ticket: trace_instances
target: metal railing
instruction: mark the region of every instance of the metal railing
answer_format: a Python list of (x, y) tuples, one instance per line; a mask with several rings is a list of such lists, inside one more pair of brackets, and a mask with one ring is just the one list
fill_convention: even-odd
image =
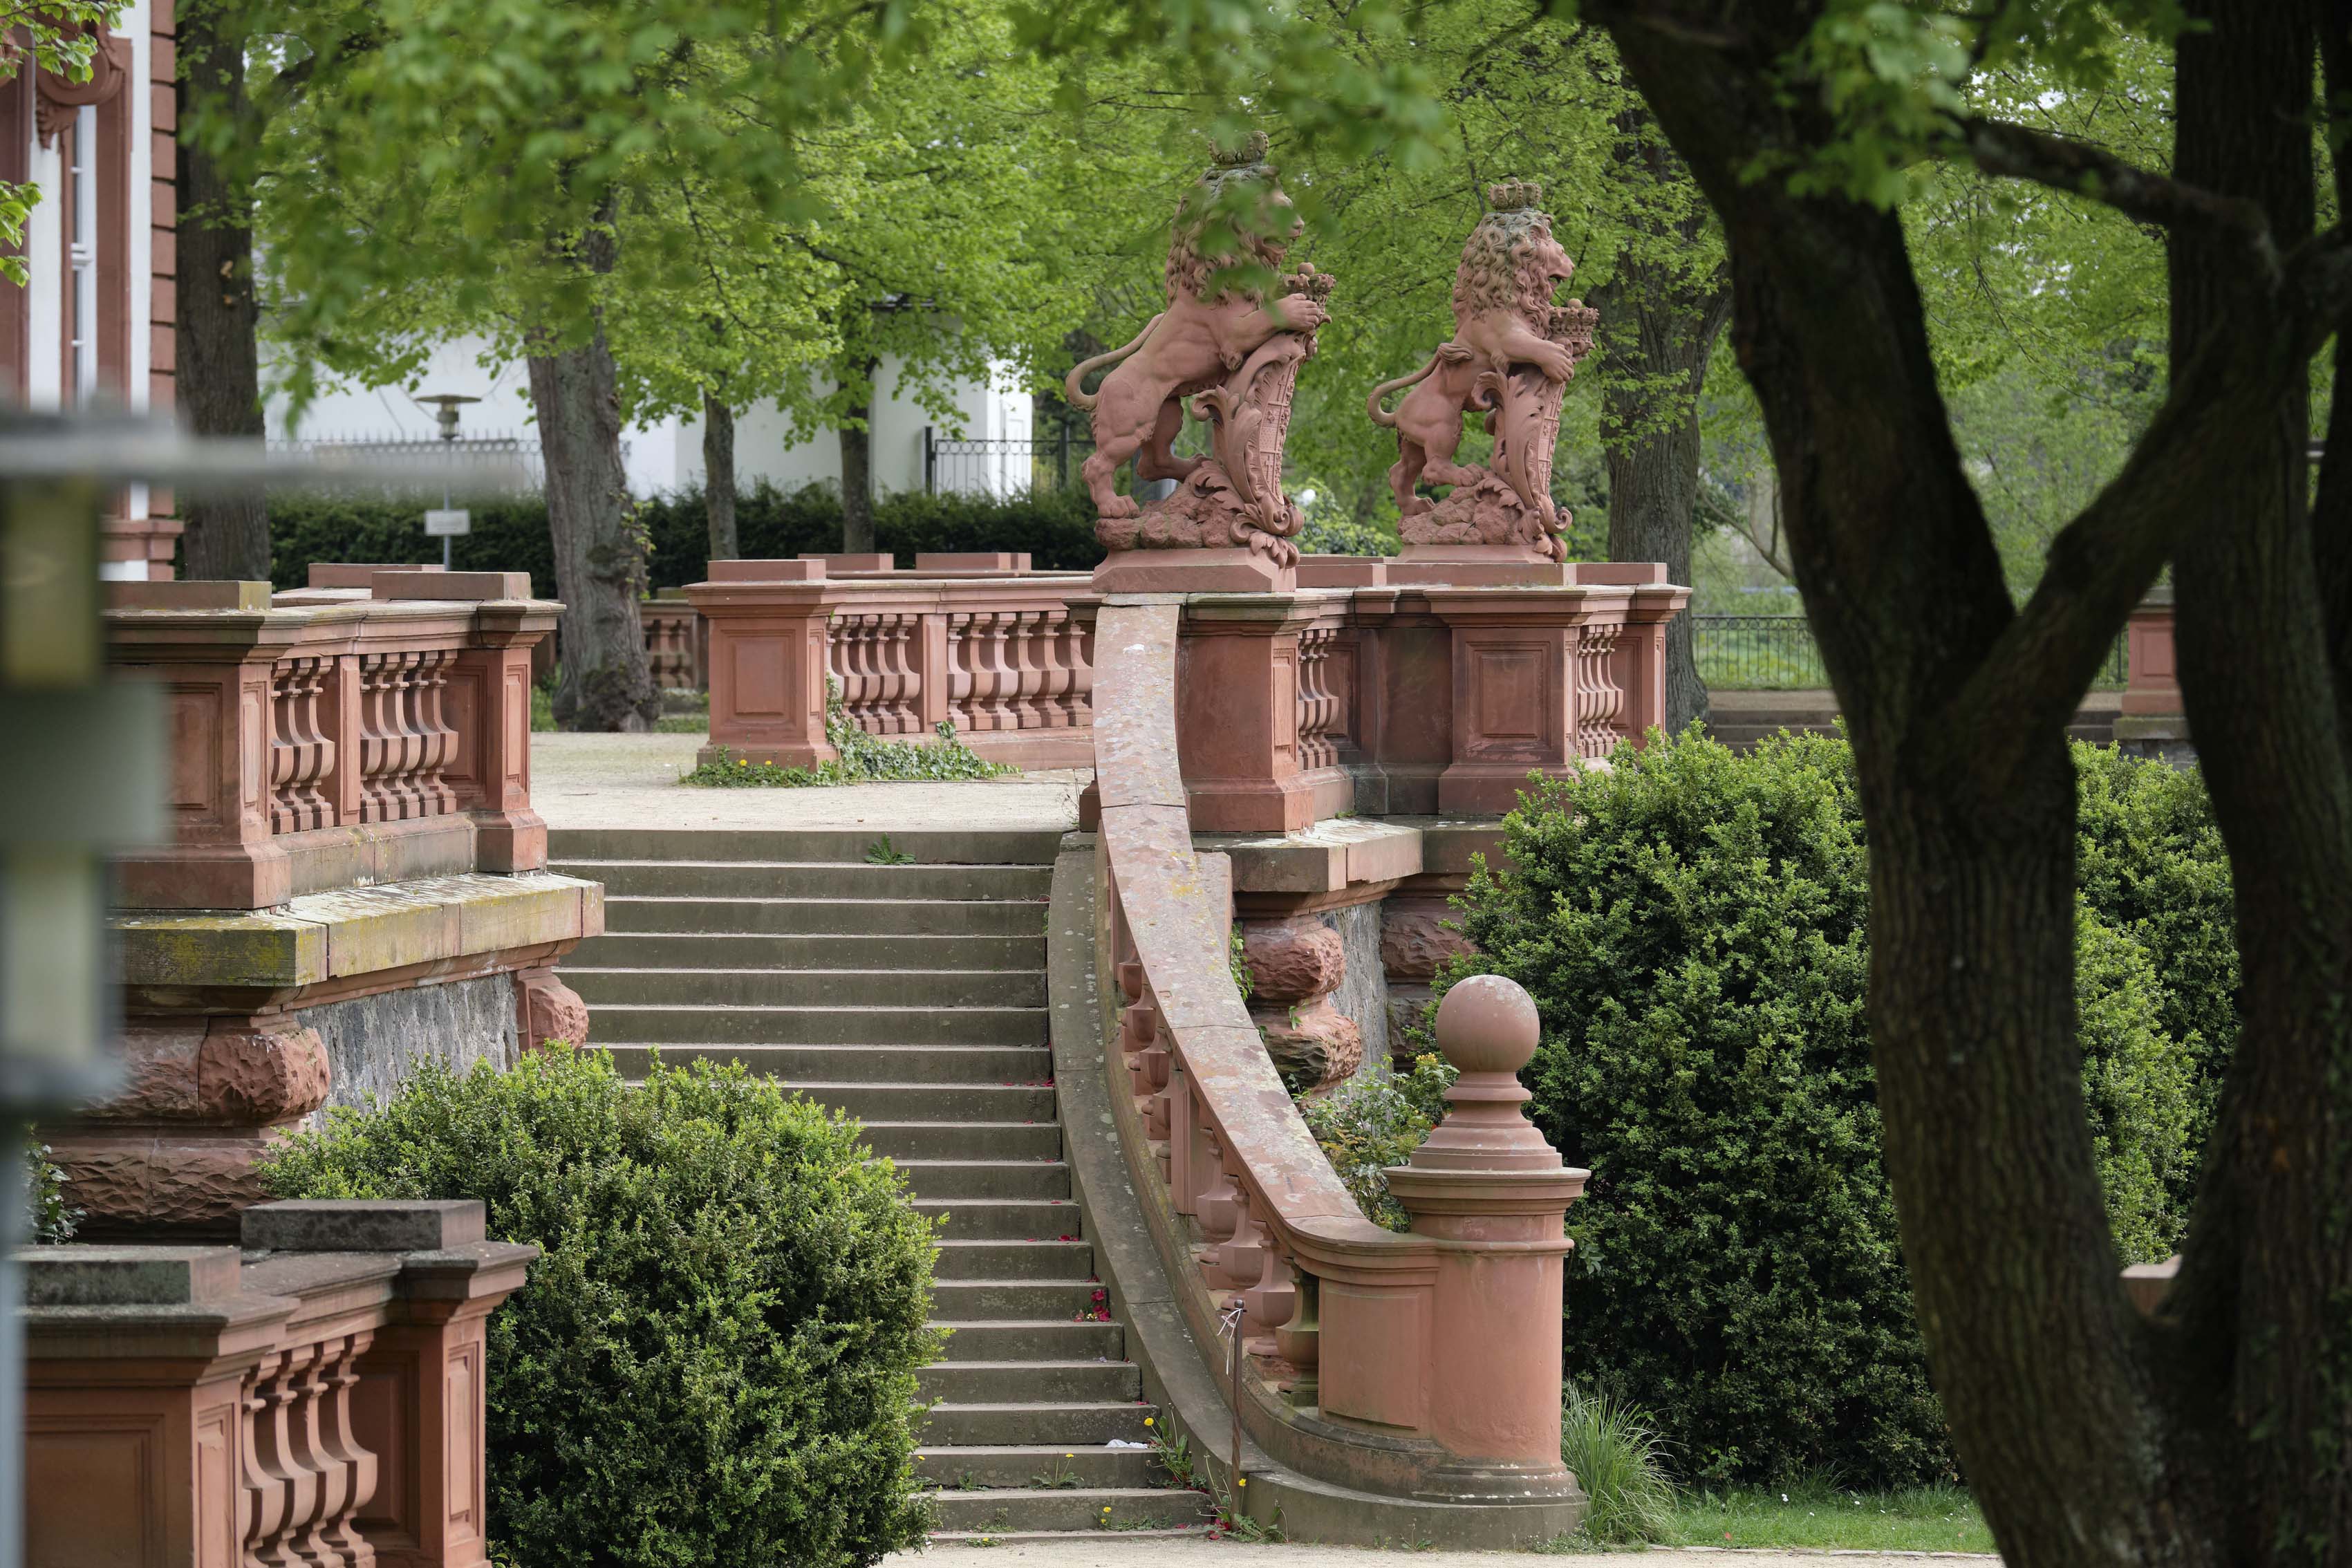
[[(480, 469), (483, 492), (534, 493), (544, 489), (545, 470), (541, 443), (537, 438), (516, 436), (465, 437), (447, 443), (435, 437), (385, 436), (272, 438), (267, 443), (269, 452), (299, 454), (315, 460), (323, 477), (331, 478), (338, 463), (364, 463), (371, 471), (371, 488), (391, 492), (438, 490), (453, 464), (462, 470)], [(420, 468), (420, 481), (412, 487), (382, 474), (387, 465), (396, 468), (413, 462)]]
[[(1701, 681), (1710, 689), (1734, 690), (1822, 689), (1831, 685), (1806, 616), (1800, 615), (1694, 615), (1692, 618), (1695, 657)], [(2126, 682), (2126, 641), (2118, 637), (2093, 685), (2097, 689), (2119, 689)]]
[(1064, 426), (1054, 432), (1031, 437), (972, 439), (946, 438), (927, 426), (924, 432), (925, 488), (928, 493), (964, 493), (1004, 497), (1043, 489), (1066, 489), (1077, 481), (1079, 468), (1094, 449), (1094, 441)]

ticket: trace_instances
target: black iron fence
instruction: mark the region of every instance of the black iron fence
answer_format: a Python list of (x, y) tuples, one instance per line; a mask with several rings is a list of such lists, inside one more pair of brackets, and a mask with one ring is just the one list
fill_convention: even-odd
[(1044, 489), (1066, 489), (1078, 481), (1079, 468), (1094, 449), (1094, 441), (1066, 427), (1033, 437), (970, 439), (942, 437), (928, 426), (924, 433), (924, 469), (927, 492), (980, 494), (1002, 497)]
[[(1800, 615), (1693, 615), (1694, 652), (1701, 681), (1713, 689), (1825, 689), (1830, 684), (1807, 618)], [(2125, 640), (2118, 637), (2094, 686), (2121, 689), (2126, 678)]]

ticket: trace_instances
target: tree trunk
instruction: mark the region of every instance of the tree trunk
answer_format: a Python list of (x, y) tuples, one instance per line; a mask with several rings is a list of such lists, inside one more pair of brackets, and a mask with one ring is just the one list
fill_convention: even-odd
[[(195, 436), (259, 438), (267, 434), (257, 374), (257, 310), (254, 293), (250, 192), (205, 153), (183, 142), (176, 153), (178, 300), (175, 332), (177, 397), (188, 427)], [(266, 496), (257, 488), (250, 492), (183, 497), (183, 574), (193, 579), (268, 580), (272, 565)], [(214, 30), (218, 17), (206, 7), (191, 7), (180, 19), (178, 41), (185, 69), (176, 89), (184, 103), (194, 89), (219, 95), (229, 113), (247, 118), (243, 36), (222, 37)]]
[[(871, 391), (866, 402), (845, 410), (846, 420), (839, 430), (843, 511), (843, 551), (846, 553), (864, 553), (876, 552), (871, 458)], [(869, 389), (879, 362), (868, 361), (864, 367), (863, 377)]]
[[(1820, 9), (1717, 3), (1615, 8), (1607, 23), (1630, 73), (1722, 217), (1730, 245), (1736, 351), (1762, 405), (1781, 489), (1789, 557), (1849, 728), (1872, 855), (1871, 1026), (1885, 1152), (1922, 1331), (1958, 1454), (2009, 1566), (2347, 1563), (2352, 1550), (2352, 795), (2327, 668), (2300, 459), (2311, 324), (2236, 234), (2175, 247), (2173, 387), (2122, 473), (2054, 542), (2047, 573), (2022, 610), (2013, 605), (1939, 396), (1917, 286), (1898, 217), (1773, 171), (1815, 170), (1828, 121), (1781, 74)], [(2074, 994), (2074, 778), (2063, 731), (2117, 628), (2168, 556), (2179, 567), (2181, 679), (2237, 889), (2245, 1023), (2172, 1294), (2154, 1321), (2141, 1322), (2121, 1292), (2081, 1096)], [(2178, 45), (2176, 176), (2265, 209), (2281, 254), (2308, 229), (2314, 39), (2304, 0), (2223, 6)]]
[[(1610, 281), (1594, 293), (1604, 372), (1601, 430), (1610, 489), (1608, 550), (1612, 562), (1664, 562), (1672, 583), (1689, 584), (1700, 449), (1698, 405), (1714, 345), (1730, 312), (1728, 272), (1710, 262), (1696, 272), (1686, 262), (1705, 230), (1706, 207), (1647, 111), (1634, 110), (1618, 117), (1612, 178), (1631, 189), (1629, 239), (1621, 247)], [(1687, 609), (1667, 625), (1664, 728), (1675, 732), (1708, 716), (1708, 696), (1696, 664), (1691, 614)], [(1676, 186), (1687, 193), (1679, 219), (1662, 216), (1660, 194)]]
[(735, 419), (732, 408), (706, 391), (704, 397), (703, 454), (705, 468), (705, 491), (709, 534), (709, 558), (717, 561), (740, 557), (736, 515), (737, 486), (734, 450)]
[[(559, 625), (561, 670), (552, 705), (558, 724), (568, 731), (650, 731), (661, 708), (645, 649), (638, 606), (647, 584), (647, 543), (628, 493), (620, 447), (620, 417), (614, 362), (600, 322), (587, 342), (531, 355), (528, 360), (531, 395), (544, 457), (546, 497), (559, 595), (564, 606)], [(608, 272), (614, 262), (610, 229), (593, 226), (580, 243), (580, 258), (596, 272)]]

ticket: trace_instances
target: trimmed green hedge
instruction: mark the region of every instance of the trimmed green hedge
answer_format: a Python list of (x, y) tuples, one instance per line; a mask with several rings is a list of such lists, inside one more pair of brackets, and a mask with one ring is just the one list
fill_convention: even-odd
[[(877, 547), (892, 552), (903, 568), (918, 552), (1028, 551), (1037, 569), (1090, 570), (1104, 554), (1093, 534), (1095, 513), (1085, 493), (1073, 489), (1001, 501), (966, 495), (907, 492), (877, 500)], [(280, 588), (301, 584), (312, 562), (432, 563), (440, 560), (440, 542), (422, 534), (424, 501), (287, 494), (271, 500), (273, 579)], [(763, 482), (745, 489), (738, 502), (739, 540), (747, 558), (783, 558), (841, 549), (841, 502), (836, 491), (814, 484), (787, 493)], [(533, 497), (471, 502), (472, 532), (453, 542), (452, 565), (458, 570), (529, 570), (538, 595), (555, 597), (551, 549), (543, 499)], [(655, 499), (640, 509), (651, 540), (650, 581), (658, 589), (702, 580), (706, 575), (708, 528), (704, 500), (698, 490)]]
[[(1509, 875), (1479, 869), (1461, 900), (1465, 933), (1480, 951), (1454, 973), (1500, 972), (1525, 984), (1542, 1010), (1544, 1043), (1526, 1074), (1536, 1121), (1570, 1163), (1594, 1172), (1585, 1197), (1570, 1210), (1565, 1345), (1570, 1381), (1652, 1411), (1686, 1473), (1709, 1479), (1773, 1479), (1828, 1469), (1853, 1485), (1898, 1485), (1949, 1474), (1953, 1462), (1920, 1345), (1882, 1152), (1866, 1017), (1868, 888), (1865, 837), (1844, 742), (1781, 736), (1743, 757), (1694, 730), (1593, 772), (1542, 787), (1505, 821)], [(2085, 873), (2076, 960), (2087, 1114), (2122, 1258), (2160, 1258), (2178, 1240), (2193, 1177), (2200, 1064), (2217, 1064), (2227, 1047), (2174, 1031), (2214, 1026), (2229, 1002), (2217, 963), (2177, 975), (2172, 953), (2211, 955), (2231, 944), (2226, 908), (2209, 889), (2218, 848), (2195, 777), (2084, 748)]]
[(273, 1192), (292, 1198), (480, 1198), (493, 1237), (541, 1245), (528, 1284), (488, 1321), (489, 1530), (496, 1561), (515, 1568), (766, 1568), (766, 1564), (862, 1565), (922, 1543), (927, 1520), (912, 1472), (918, 1369), (937, 1355), (939, 1335), (927, 1326), (933, 1239), (892, 1165), (868, 1161), (855, 1127), (733, 1064), (654, 1068), (641, 1089), (625, 1086), (606, 1054), (553, 1047), (503, 1073), (485, 1065), (462, 1077), (429, 1062), (380, 1110), (331, 1112), (328, 1129), (284, 1143), (265, 1166)]

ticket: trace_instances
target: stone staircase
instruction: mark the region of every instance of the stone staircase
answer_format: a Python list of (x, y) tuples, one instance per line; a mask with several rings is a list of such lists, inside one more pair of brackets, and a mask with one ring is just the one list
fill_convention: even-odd
[(937, 1540), (1002, 1541), (1092, 1530), (1187, 1532), (1202, 1523), (1201, 1496), (1171, 1489), (1149, 1448), (1108, 1446), (1147, 1441), (1150, 1415), (1119, 1322), (1097, 1320), (1102, 1292), (1062, 1153), (1047, 1038), (1045, 924), (1055, 833), (977, 831), (893, 834), (890, 847), (914, 863), (874, 864), (879, 833), (822, 830), (744, 832), (573, 829), (551, 836), (555, 868), (605, 884), (607, 933), (581, 944), (561, 972), (591, 1007), (594, 1038), (631, 1078), (641, 1076), (656, 1046), (666, 1062), (734, 1058), (864, 1122), (873, 1149), (906, 1172), (919, 1213), (946, 1216), (937, 1265), (934, 1321), (952, 1331), (943, 1360), (921, 1373), (921, 1394), (933, 1404), (918, 1463), (937, 1489)]

